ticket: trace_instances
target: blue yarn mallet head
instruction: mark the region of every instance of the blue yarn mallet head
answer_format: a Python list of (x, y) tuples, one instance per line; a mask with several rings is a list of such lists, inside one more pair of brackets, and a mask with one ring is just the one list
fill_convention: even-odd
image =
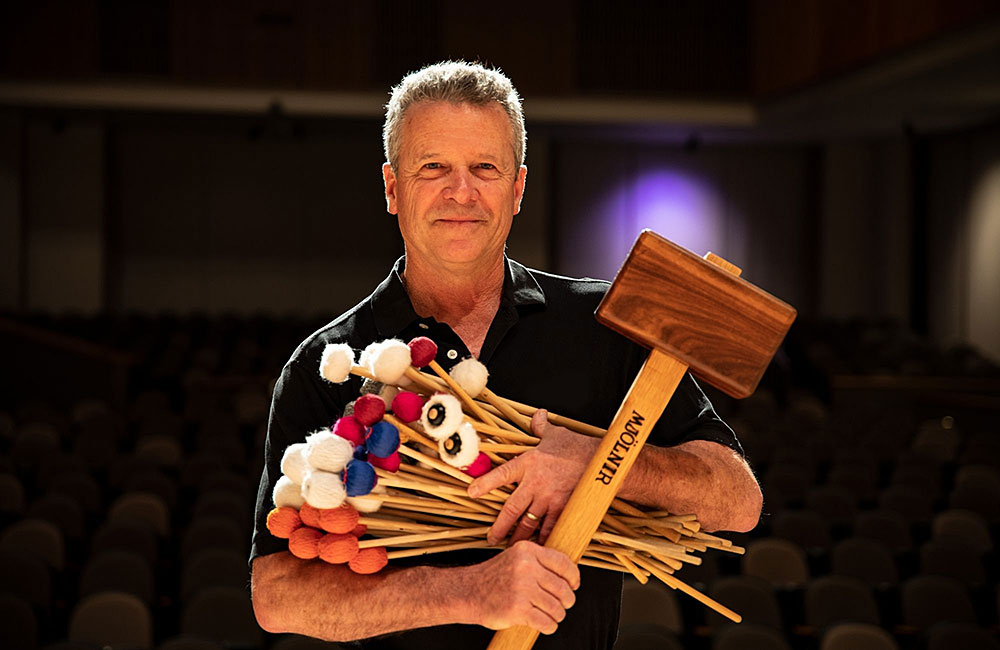
[(363, 496), (369, 494), (374, 487), (376, 482), (376, 476), (374, 468), (371, 464), (366, 461), (358, 460), (353, 460), (347, 464), (344, 473), (344, 481), (346, 492), (349, 497)]
[(400, 438), (398, 430), (395, 426), (388, 422), (383, 420), (374, 424), (371, 428), (365, 443), (369, 454), (382, 458), (386, 458), (399, 448)]

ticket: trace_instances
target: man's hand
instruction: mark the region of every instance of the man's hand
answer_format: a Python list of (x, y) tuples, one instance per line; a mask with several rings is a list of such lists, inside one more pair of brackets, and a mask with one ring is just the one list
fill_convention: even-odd
[(511, 546), (498, 555), (485, 562), (464, 568), (471, 573), (463, 582), (471, 591), (467, 601), (473, 610), (470, 616), (474, 623), (496, 630), (518, 625), (529, 626), (544, 634), (553, 634), (565, 616), (566, 610), (575, 603), (575, 590), (581, 585), (578, 567), (563, 553), (524, 540)]
[(599, 444), (598, 440), (549, 424), (545, 410), (537, 410), (531, 420), (532, 432), (542, 440), (536, 447), (499, 466), (472, 482), (468, 490), (470, 497), (476, 498), (498, 487), (517, 483), (517, 487), (505, 503), (487, 537), (489, 543), (496, 544), (514, 530), (510, 540), (511, 544), (530, 537), (539, 528), (539, 541), (544, 544), (584, 470)]

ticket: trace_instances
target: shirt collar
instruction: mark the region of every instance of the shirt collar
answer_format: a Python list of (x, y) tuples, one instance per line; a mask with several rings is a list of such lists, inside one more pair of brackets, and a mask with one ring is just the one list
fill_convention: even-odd
[[(396, 335), (420, 318), (413, 307), (402, 280), (405, 263), (405, 255), (399, 258), (386, 278), (373, 292), (371, 304), (376, 327), (380, 335), (388, 338)], [(527, 268), (504, 256), (505, 275), (500, 307), (519, 307), (531, 305), (545, 305), (545, 296), (543, 290)]]

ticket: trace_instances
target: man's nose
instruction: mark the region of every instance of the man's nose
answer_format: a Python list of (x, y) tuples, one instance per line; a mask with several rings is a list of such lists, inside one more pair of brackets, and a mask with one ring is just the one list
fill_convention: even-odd
[(462, 167), (456, 167), (449, 175), (449, 181), (444, 193), (444, 198), (451, 199), (463, 204), (475, 200), (478, 196), (478, 191), (475, 186), (475, 179), (469, 169)]

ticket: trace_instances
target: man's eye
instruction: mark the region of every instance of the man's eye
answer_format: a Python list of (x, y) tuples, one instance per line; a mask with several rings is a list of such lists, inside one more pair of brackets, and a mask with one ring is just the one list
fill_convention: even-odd
[(441, 168), (441, 163), (435, 162), (424, 163), (424, 168), (427, 169), (432, 169), (436, 170)]
[(493, 170), (497, 168), (491, 163), (482, 163), (478, 166), (483, 169), (488, 170)]

